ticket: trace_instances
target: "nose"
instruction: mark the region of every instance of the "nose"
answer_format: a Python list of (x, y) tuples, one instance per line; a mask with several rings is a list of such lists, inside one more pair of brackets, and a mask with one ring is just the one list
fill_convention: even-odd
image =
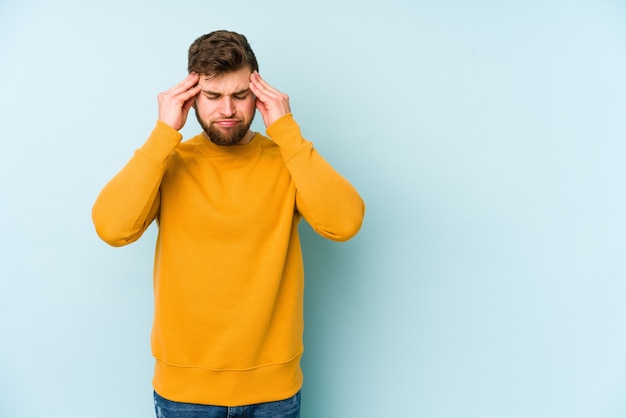
[(222, 99), (221, 108), (221, 112), (223, 116), (230, 117), (234, 115), (235, 113), (235, 107), (233, 99), (229, 96), (224, 96)]

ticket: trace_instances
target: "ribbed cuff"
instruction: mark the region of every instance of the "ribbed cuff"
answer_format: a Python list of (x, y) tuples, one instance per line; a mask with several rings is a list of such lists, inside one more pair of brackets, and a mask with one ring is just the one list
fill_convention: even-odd
[(301, 133), (299, 125), (295, 121), (291, 113), (289, 113), (280, 118), (267, 128), (266, 133), (279, 147), (286, 162), (302, 150), (312, 145), (311, 142), (304, 139)]
[(182, 134), (163, 122), (157, 121), (156, 125), (148, 138), (141, 148), (138, 150), (140, 153), (151, 161), (158, 165), (165, 164), (169, 156), (182, 139)]

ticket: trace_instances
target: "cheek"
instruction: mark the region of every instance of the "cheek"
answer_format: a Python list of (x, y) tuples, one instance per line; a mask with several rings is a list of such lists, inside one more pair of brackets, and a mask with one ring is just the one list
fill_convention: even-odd
[(212, 102), (207, 99), (203, 97), (198, 97), (194, 102), (194, 107), (196, 111), (197, 112), (201, 115), (210, 115), (214, 113), (215, 111), (216, 106)]
[(249, 101), (248, 99), (243, 105), (242, 103), (242, 109), (241, 107), (243, 113), (251, 117), (254, 113), (256, 109), (256, 98), (252, 97)]

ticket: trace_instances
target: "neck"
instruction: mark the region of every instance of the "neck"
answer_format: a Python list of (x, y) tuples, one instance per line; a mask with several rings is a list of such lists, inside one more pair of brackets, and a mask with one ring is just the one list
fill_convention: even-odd
[(253, 131), (249, 130), (248, 131), (241, 141), (238, 142), (237, 145), (245, 145), (247, 144), (251, 141), (255, 134)]

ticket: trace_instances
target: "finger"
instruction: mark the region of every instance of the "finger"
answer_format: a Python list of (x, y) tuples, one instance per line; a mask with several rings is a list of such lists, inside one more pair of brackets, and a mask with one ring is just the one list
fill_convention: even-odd
[(198, 74), (194, 72), (187, 74), (187, 77), (180, 82), (179, 85), (187, 85), (191, 84), (191, 85), (195, 84), (199, 81), (199, 77), (200, 78)]
[(188, 101), (193, 101), (201, 91), (201, 86), (196, 84), (196, 85), (186, 90), (174, 93), (172, 93), (172, 99), (177, 102), (183, 104), (183, 106), (186, 106)]
[(188, 112), (190, 108), (194, 105), (197, 96), (197, 92), (196, 94), (194, 94), (184, 102), (183, 106), (183, 110), (186, 112)]
[(281, 98), (281, 93), (276, 93), (266, 89), (259, 88), (259, 86), (250, 84), (250, 89), (257, 98), (259, 100), (264, 102), (275, 101)]
[(199, 75), (195, 73), (190, 73), (188, 76), (176, 85), (165, 92), (167, 93), (176, 95), (191, 89), (196, 86), (199, 80)]
[(255, 103), (256, 108), (264, 115), (267, 111), (267, 108), (264, 102), (261, 100), (257, 98), (256, 102)]
[(201, 90), (201, 87), (198, 83), (181, 94), (182, 97), (185, 98), (185, 101), (194, 98), (199, 94)]
[(194, 101), (195, 100), (191, 99), (186, 102), (185, 103), (182, 108), (183, 115), (187, 115), (193, 105)]
[(250, 82), (249, 87), (253, 94), (256, 96), (257, 100), (257, 101), (262, 99), (259, 98), (264, 94), (257, 86), (257, 85), (252, 82)]
[(266, 105), (261, 100), (257, 99), (255, 103), (256, 104), (256, 108), (259, 112), (260, 113), (266, 127), (271, 125), (271, 123), (268, 110)]
[(282, 93), (268, 84), (260, 75), (256, 70), (251, 76), (251, 84), (261, 93), (268, 96), (273, 97), (277, 97), (283, 94)]

